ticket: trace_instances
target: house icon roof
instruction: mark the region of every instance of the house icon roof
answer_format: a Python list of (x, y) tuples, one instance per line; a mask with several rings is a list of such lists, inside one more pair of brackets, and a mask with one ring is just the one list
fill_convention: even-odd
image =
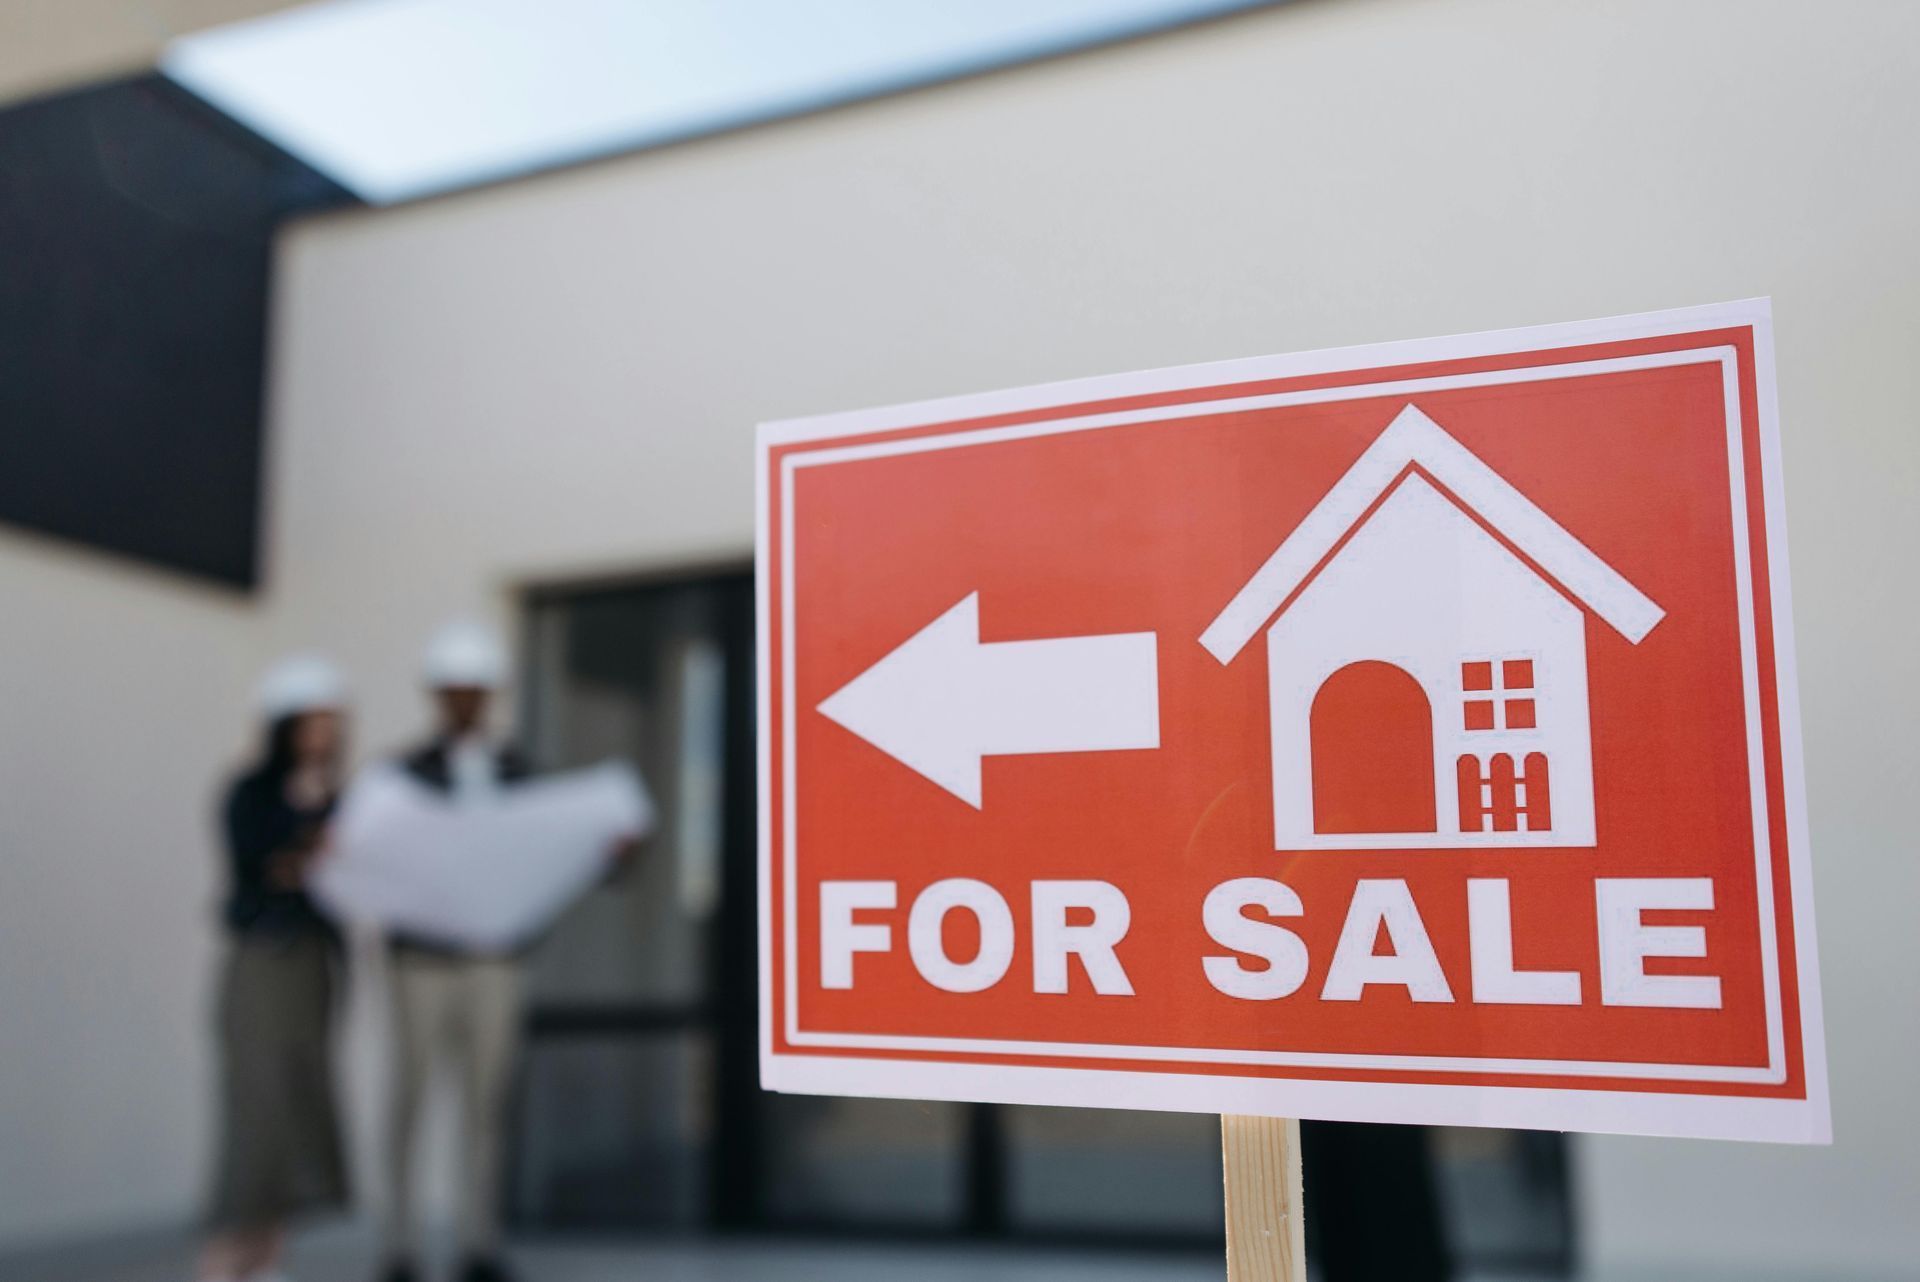
[(1406, 405), (1202, 632), (1201, 643), (1220, 663), (1229, 663), (1270, 620), (1285, 609), (1339, 551), (1350, 534), (1370, 518), (1384, 499), (1409, 476), (1419, 472), (1521, 554), (1572, 599), (1586, 607), (1635, 645), (1665, 616), (1661, 608), (1413, 404)]

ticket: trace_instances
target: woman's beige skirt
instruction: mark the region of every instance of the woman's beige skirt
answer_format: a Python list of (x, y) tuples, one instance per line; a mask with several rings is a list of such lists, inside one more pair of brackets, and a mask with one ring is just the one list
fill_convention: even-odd
[(268, 1227), (299, 1215), (345, 1207), (347, 1187), (333, 1086), (331, 1040), (337, 961), (334, 945), (316, 931), (280, 937), (263, 934), (236, 938), (226, 958), (220, 986), (218, 1021), (222, 1071), (220, 1145), (207, 1225), (217, 1232)]

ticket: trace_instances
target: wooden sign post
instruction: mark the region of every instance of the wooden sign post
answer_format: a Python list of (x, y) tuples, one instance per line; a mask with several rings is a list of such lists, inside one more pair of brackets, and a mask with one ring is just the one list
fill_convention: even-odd
[(1221, 1116), (1225, 1202), (1228, 1282), (1306, 1282), (1303, 1190), (1299, 1124), (1298, 1120), (1227, 1114)]

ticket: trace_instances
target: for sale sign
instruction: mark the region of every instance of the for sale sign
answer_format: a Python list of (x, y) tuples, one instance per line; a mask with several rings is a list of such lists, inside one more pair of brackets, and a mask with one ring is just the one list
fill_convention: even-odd
[(1594, 322), (1187, 367), (765, 425), (758, 445), (763, 1079), (778, 1090), (1817, 1141), (1828, 1135), (1768, 306), (1754, 302)]

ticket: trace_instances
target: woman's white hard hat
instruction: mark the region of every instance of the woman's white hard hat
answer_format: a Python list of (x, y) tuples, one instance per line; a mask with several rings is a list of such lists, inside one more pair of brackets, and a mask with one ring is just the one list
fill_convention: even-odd
[(258, 688), (257, 703), (260, 714), (269, 720), (321, 710), (337, 710), (344, 705), (347, 693), (346, 681), (340, 669), (324, 657), (314, 653), (300, 653), (284, 657), (271, 666), (264, 675)]
[(423, 662), (423, 675), (431, 688), (465, 687), (497, 688), (504, 683), (508, 666), (505, 648), (494, 630), (478, 622), (463, 619), (446, 623), (435, 633), (426, 650)]

